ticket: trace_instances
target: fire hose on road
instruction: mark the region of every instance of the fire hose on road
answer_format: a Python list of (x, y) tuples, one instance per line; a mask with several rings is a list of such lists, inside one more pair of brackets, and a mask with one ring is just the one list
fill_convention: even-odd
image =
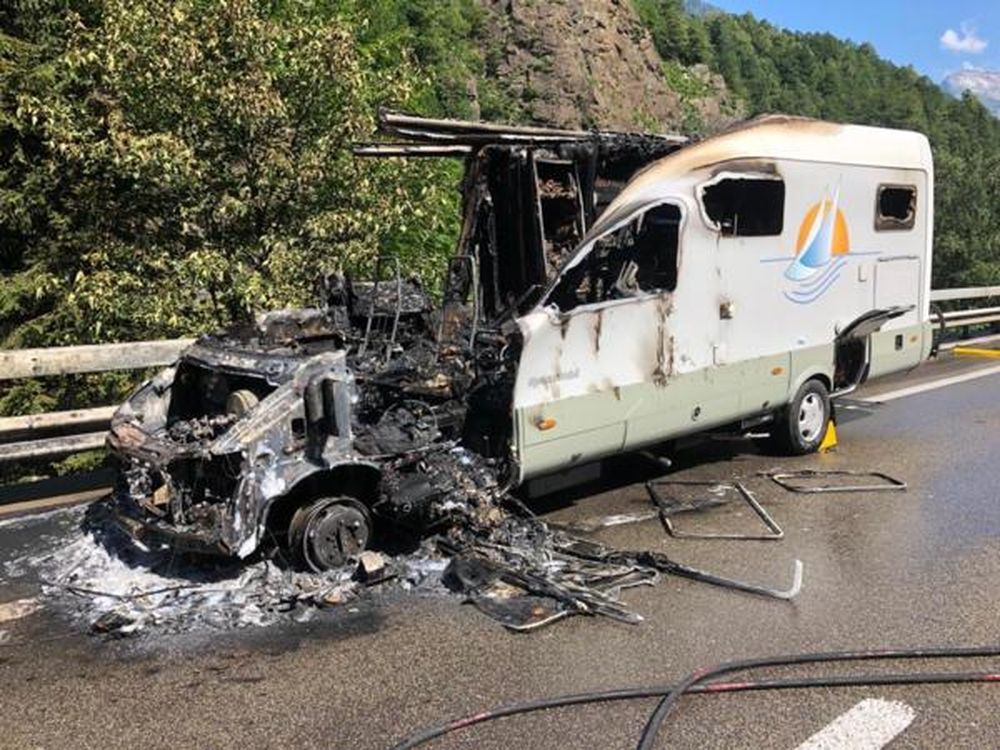
[(641, 750), (652, 748), (662, 726), (684, 695), (705, 695), (756, 691), (889, 685), (1000, 683), (1000, 670), (839, 675), (731, 682), (710, 681), (729, 674), (755, 669), (862, 661), (896, 661), (901, 660), (979, 658), (1000, 656), (1000, 645), (987, 646), (895, 649), (806, 653), (730, 661), (695, 671), (674, 685), (628, 688), (572, 694), (506, 705), (447, 722), (412, 734), (395, 745), (392, 750), (408, 750), (458, 730), (501, 718), (561, 707), (655, 697), (661, 698), (644, 728), (637, 747)]

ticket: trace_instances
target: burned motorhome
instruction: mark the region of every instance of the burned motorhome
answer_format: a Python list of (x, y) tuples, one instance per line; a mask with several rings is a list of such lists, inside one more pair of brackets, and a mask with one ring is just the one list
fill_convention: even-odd
[(315, 570), (338, 566), (369, 544), (376, 520), (414, 531), (432, 529), (456, 513), (474, 511), (479, 496), (484, 514), (499, 484), (510, 480), (511, 409), (519, 346), (515, 318), (518, 308), (546, 285), (598, 215), (638, 169), (680, 147), (683, 139), (633, 134), (496, 127), (384, 115), (383, 129), (418, 142), (358, 148), (359, 156), (456, 156), (465, 159), (464, 218), (458, 253), (447, 269), (441, 305), (435, 310), (429, 295), (390, 258), (379, 262), (374, 279), (363, 282), (335, 274), (323, 280), (321, 307), (264, 314), (254, 327), (204, 337), (184, 352), (178, 363), (143, 386), (116, 414), (108, 444), (124, 462), (121, 520), (136, 536), (188, 549), (246, 556), (264, 542), (290, 548), (298, 561)]
[[(114, 416), (109, 444), (123, 464), (119, 517), (137, 535), (179, 546), (245, 557), (263, 545), (285, 550), (314, 571), (337, 567), (366, 547), (382, 529), (425, 531), (465, 520), (483, 529), (512, 486), (619, 452), (710, 429), (764, 425), (790, 454), (816, 450), (827, 427), (831, 397), (848, 392), (866, 378), (914, 366), (930, 350), (929, 298), (932, 170), (926, 139), (917, 134), (780, 117), (764, 118), (696, 144), (669, 136), (506, 127), (383, 114), (383, 131), (405, 141), (360, 147), (360, 157), (456, 157), (464, 159), (463, 222), (439, 304), (392, 259), (382, 259), (367, 281), (331, 274), (316, 309), (269, 313), (249, 328), (202, 337), (176, 364), (140, 388)], [(885, 220), (887, 185), (910, 194), (905, 220)]]

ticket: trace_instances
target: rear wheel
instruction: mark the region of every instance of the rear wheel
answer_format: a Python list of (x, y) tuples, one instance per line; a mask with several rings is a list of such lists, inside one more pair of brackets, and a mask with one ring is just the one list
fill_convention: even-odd
[(771, 436), (773, 445), (783, 453), (791, 455), (802, 455), (814, 452), (819, 448), (825, 434), (831, 414), (829, 392), (823, 383), (816, 379), (808, 381), (802, 385), (790, 404), (778, 414)]
[(299, 508), (292, 518), (288, 532), (289, 545), (298, 562), (312, 571), (321, 572), (342, 566), (365, 549), (371, 536), (371, 518), (367, 508), (355, 499), (346, 497), (331, 497), (318, 499)]

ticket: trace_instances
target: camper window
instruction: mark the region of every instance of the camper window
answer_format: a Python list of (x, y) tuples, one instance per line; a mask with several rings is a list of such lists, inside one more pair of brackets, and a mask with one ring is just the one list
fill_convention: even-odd
[(876, 206), (876, 230), (885, 230), (910, 229), (915, 225), (916, 201), (916, 186), (889, 185), (883, 184), (878, 187)]
[(549, 300), (565, 313), (580, 305), (635, 296), (639, 294), (674, 290), (677, 284), (679, 228), (682, 213), (675, 205), (661, 204), (646, 211), (615, 231), (596, 240), (586, 257), (567, 271), (553, 290)]
[(755, 178), (725, 178), (704, 187), (702, 197), (705, 213), (709, 220), (724, 236), (774, 236), (782, 234), (785, 196), (785, 185), (782, 179), (765, 177)]

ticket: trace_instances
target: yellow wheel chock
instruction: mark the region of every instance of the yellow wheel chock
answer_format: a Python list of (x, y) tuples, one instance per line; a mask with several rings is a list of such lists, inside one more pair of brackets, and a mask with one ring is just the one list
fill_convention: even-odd
[(818, 449), (821, 452), (826, 452), (832, 450), (837, 446), (838, 442), (835, 424), (834, 420), (831, 418), (828, 422), (827, 428), (823, 438)]

